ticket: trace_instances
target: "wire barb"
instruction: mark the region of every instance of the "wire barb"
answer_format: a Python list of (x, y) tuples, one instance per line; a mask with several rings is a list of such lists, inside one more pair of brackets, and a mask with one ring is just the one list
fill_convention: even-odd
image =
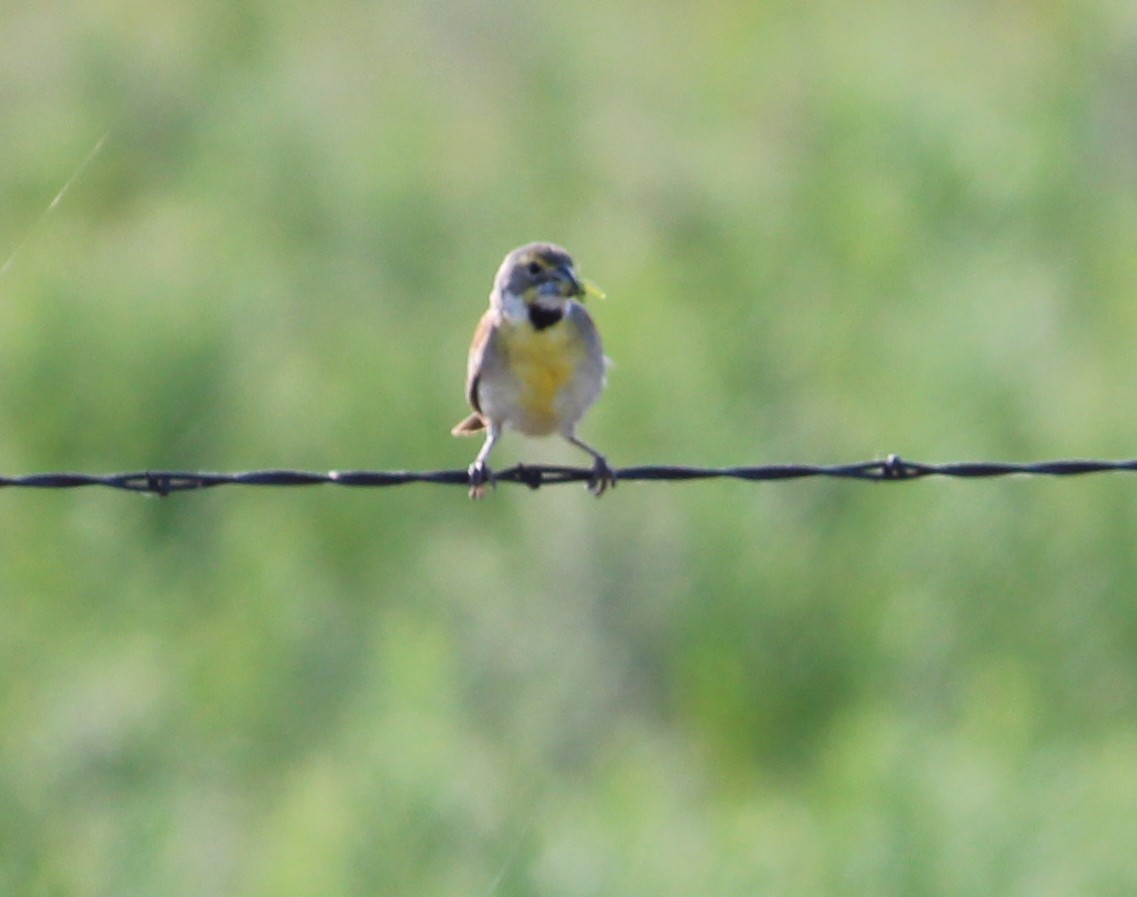
[[(1137, 472), (1137, 460), (1062, 460), (1027, 463), (978, 461), (934, 464), (907, 461), (894, 453), (882, 459), (843, 465), (781, 464), (743, 467), (705, 468), (685, 466), (637, 466), (614, 470), (618, 482), (639, 481), (643, 482), (730, 479), (750, 481), (779, 481), (819, 477), (893, 483), (933, 477), (979, 479), (1015, 475), (1038, 476), (1069, 476), (1111, 472)], [(409, 471), (372, 471), (368, 470), (316, 472), (296, 470), (276, 469), (234, 473), (174, 471), (148, 471), (102, 475), (74, 473), (46, 473), (17, 476), (0, 476), (0, 488), (67, 489), (90, 486), (98, 486), (167, 497), (175, 493), (233, 485), (258, 486), (305, 486), (326, 484), (353, 487), (382, 487), (421, 483), (469, 486), (469, 473), (465, 470)], [(543, 486), (577, 482), (588, 484), (595, 474), (592, 469), (569, 467), (520, 464), (495, 474), (496, 482), (521, 484), (535, 490)]]

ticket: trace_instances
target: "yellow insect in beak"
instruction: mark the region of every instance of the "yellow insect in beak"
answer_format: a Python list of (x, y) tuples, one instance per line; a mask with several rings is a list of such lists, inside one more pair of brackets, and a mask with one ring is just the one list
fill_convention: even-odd
[(606, 300), (606, 294), (593, 282), (583, 278), (580, 282), (581, 291), (580, 296), (582, 302), (586, 301), (590, 298), (602, 300)]
[(579, 278), (572, 266), (564, 266), (557, 269), (557, 278), (562, 286), (562, 295), (577, 297), (584, 303), (589, 298), (605, 299), (606, 295), (597, 285), (587, 279)]

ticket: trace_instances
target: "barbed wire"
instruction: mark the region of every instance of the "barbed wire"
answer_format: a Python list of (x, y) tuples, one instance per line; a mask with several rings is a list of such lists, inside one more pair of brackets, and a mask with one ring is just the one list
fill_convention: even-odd
[[(843, 465), (778, 464), (758, 466), (712, 468), (650, 465), (627, 467), (615, 471), (617, 482), (734, 479), (750, 481), (778, 481), (817, 477), (879, 482), (905, 482), (931, 477), (979, 479), (1015, 475), (1042, 476), (1070, 476), (1109, 472), (1137, 472), (1137, 460), (1062, 460), (1027, 463), (981, 461), (935, 464), (907, 461), (894, 454), (881, 459)], [(383, 487), (422, 483), (469, 486), (467, 470), (411, 471), (373, 471), (367, 470), (319, 472), (277, 469), (232, 473), (216, 473), (179, 471), (147, 471), (101, 475), (74, 473), (47, 473), (18, 476), (0, 476), (0, 488), (64, 489), (97, 486), (162, 496), (223, 486), (297, 486), (330, 485), (357, 487)], [(534, 489), (548, 485), (590, 481), (594, 472), (587, 468), (521, 464), (495, 473), (495, 482), (522, 484)]]

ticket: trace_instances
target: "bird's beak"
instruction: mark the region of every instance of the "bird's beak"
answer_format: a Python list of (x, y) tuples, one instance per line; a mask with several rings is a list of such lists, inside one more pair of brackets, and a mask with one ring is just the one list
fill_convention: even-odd
[(586, 287), (578, 277), (572, 267), (566, 265), (557, 269), (558, 278), (562, 284), (562, 291), (565, 296), (585, 296), (587, 293)]

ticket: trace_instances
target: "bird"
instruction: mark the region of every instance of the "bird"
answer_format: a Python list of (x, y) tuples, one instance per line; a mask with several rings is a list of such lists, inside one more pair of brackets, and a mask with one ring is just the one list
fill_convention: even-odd
[(489, 297), (489, 307), (477, 325), (468, 355), (466, 396), (473, 412), (450, 431), (457, 437), (485, 433), (485, 441), (468, 471), (471, 499), (483, 498), (486, 484), (494, 485), (487, 459), (505, 429), (531, 436), (558, 435), (589, 454), (594, 462), (587, 488), (597, 497), (616, 484), (616, 476), (604, 455), (577, 436), (576, 427), (604, 389), (608, 364), (596, 326), (582, 303), (588, 296), (604, 296), (598, 288), (579, 277), (572, 256), (561, 245), (535, 241), (508, 252), (497, 271)]

